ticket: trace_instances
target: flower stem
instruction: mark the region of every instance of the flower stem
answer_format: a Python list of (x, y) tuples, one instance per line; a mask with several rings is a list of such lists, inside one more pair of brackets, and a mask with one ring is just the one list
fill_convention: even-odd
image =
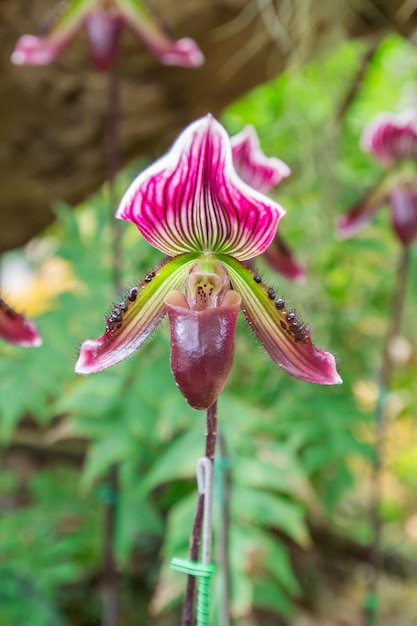
[(336, 112), (335, 120), (337, 125), (340, 125), (351, 106), (355, 101), (358, 94), (361, 88), (365, 77), (373, 61), (381, 41), (380, 36), (368, 45), (359, 60), (359, 63), (357, 69), (339, 106)]
[[(202, 524), (204, 511), (204, 494), (200, 494), (198, 498), (196, 510), (190, 540), (189, 559), (194, 562), (198, 561), (200, 548)], [(205, 455), (213, 464), (214, 462), (217, 434), (217, 401), (206, 411), (206, 434)], [(182, 626), (194, 626), (195, 622), (195, 602), (196, 578), (190, 575), (187, 580), (187, 584), (183, 608), (182, 621)]]
[[(112, 237), (112, 277), (113, 289), (116, 294), (121, 291), (122, 258), (121, 245), (121, 233), (120, 224), (114, 217), (116, 206), (115, 180), (119, 167), (119, 81), (115, 71), (109, 69), (107, 73), (108, 83), (108, 106), (107, 139), (108, 178), (109, 200), (109, 214)], [(104, 517), (103, 579), (102, 617), (101, 622), (102, 626), (117, 626), (120, 622), (120, 610), (119, 585), (116, 560), (114, 548), (114, 538), (117, 515), (117, 505), (119, 489), (119, 469), (117, 464), (113, 464), (109, 471), (108, 480), (111, 496), (105, 506)]]
[(121, 243), (121, 222), (113, 218), (117, 207), (117, 202), (115, 186), (115, 179), (120, 166), (119, 139), (120, 99), (120, 89), (118, 76), (115, 70), (110, 70), (107, 72), (108, 82), (108, 106), (107, 139), (108, 177), (109, 199), (109, 204), (112, 234), (113, 278), (113, 283), (115, 290), (120, 291), (121, 287), (122, 252)]
[(368, 596), (365, 608), (366, 626), (374, 626), (377, 622), (377, 603), (378, 581), (382, 563), (381, 543), (382, 523), (380, 505), (382, 486), (382, 473), (384, 462), (385, 441), (387, 422), (387, 398), (393, 371), (392, 348), (394, 339), (399, 333), (405, 300), (407, 279), (410, 262), (410, 250), (408, 246), (403, 246), (396, 275), (397, 279), (391, 305), (391, 314), (383, 346), (382, 360), (378, 377), (378, 397), (375, 415), (375, 439), (371, 485), (372, 500), (371, 505), (371, 522), (373, 529), (373, 539), (371, 547), (370, 560), (372, 571), (368, 591)]
[(215, 452), (216, 448), (217, 430), (217, 401), (207, 410), (206, 419), (206, 441), (205, 456), (210, 459), (211, 462), (214, 463)]
[(106, 505), (104, 516), (103, 579), (102, 619), (101, 622), (102, 626), (118, 626), (119, 622), (119, 600), (118, 577), (114, 549), (114, 538), (116, 519), (117, 496), (119, 489), (118, 465), (114, 464), (110, 469), (108, 477), (108, 481), (110, 497)]

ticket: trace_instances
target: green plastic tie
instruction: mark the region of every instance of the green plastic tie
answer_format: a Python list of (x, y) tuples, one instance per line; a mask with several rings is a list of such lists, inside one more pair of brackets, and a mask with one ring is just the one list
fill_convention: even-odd
[(364, 608), (368, 616), (368, 626), (375, 626), (377, 623), (377, 613), (379, 601), (378, 595), (372, 591), (366, 596), (364, 604)]
[(195, 562), (185, 559), (173, 558), (170, 565), (172, 569), (182, 572), (188, 575), (192, 575), (198, 579), (198, 587), (196, 613), (196, 626), (208, 626), (209, 622), (210, 604), (210, 582), (211, 578), (215, 572), (215, 564), (204, 564), (199, 562)]
[(215, 460), (214, 468), (216, 473), (217, 469), (219, 473), (223, 473), (221, 472), (226, 469), (231, 469), (232, 465), (230, 458), (226, 457), (222, 457), (220, 458)]
[(97, 488), (96, 493), (97, 498), (102, 504), (109, 505), (114, 505), (117, 499), (117, 495), (110, 485), (106, 484), (102, 484)]

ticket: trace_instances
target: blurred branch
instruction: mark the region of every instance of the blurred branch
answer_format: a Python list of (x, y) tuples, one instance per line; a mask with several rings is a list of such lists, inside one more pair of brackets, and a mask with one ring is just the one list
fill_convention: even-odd
[(380, 38), (378, 37), (375, 41), (368, 46), (360, 59), (359, 65), (343, 98), (337, 109), (335, 117), (335, 121), (336, 127), (340, 125), (348, 111), (354, 102), (361, 88), (364, 79), (375, 55), (380, 43)]
[(118, 626), (120, 622), (119, 619), (120, 608), (119, 591), (119, 579), (114, 549), (114, 542), (117, 511), (117, 501), (119, 493), (119, 484), (118, 467), (115, 463), (110, 469), (106, 485), (108, 494), (103, 523), (103, 604), (101, 626)]
[(364, 607), (368, 626), (373, 626), (377, 622), (378, 581), (383, 559), (381, 551), (382, 529), (381, 503), (382, 487), (382, 473), (385, 461), (385, 445), (387, 425), (387, 399), (390, 388), (394, 365), (392, 357), (392, 350), (393, 342), (400, 331), (402, 317), (405, 304), (406, 288), (410, 264), (410, 250), (408, 246), (402, 246), (400, 258), (397, 269), (394, 291), (391, 301), (391, 312), (383, 347), (382, 360), (378, 380), (378, 398), (375, 416), (375, 436), (373, 466), (372, 483), (371, 519), (374, 535), (370, 553), (370, 562), (372, 570), (368, 591), (368, 604)]
[[(366, 564), (370, 562), (373, 548), (371, 544), (365, 545), (341, 534), (315, 520), (309, 519), (308, 522), (309, 531), (314, 545), (314, 551), (318, 553), (322, 559), (330, 564), (334, 567), (339, 563), (343, 566), (343, 569), (346, 573), (346, 561), (357, 562)], [(415, 558), (407, 556), (398, 552), (393, 549), (384, 549), (380, 551), (381, 557), (381, 570), (388, 574), (396, 577), (402, 580), (417, 580), (417, 564)]]

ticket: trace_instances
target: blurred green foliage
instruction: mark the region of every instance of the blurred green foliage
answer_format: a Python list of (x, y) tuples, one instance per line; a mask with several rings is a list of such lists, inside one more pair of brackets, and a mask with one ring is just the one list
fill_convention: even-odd
[[(226, 111), (222, 120), (232, 135), (249, 122), (257, 128), (265, 153), (281, 157), (292, 168), (292, 176), (272, 193), (288, 212), (279, 227), (309, 271), (303, 286), (287, 283), (258, 262), (266, 281), (275, 285), (313, 328), (313, 342), (337, 354), (344, 384), (334, 388), (317, 387), (288, 377), (260, 350), (244, 322), (238, 326), (235, 367), (219, 405), (219, 425), (227, 443), (233, 483), (231, 498), (231, 534), (232, 606), (235, 617), (247, 615), (256, 606), (290, 617), (301, 588), (291, 566), (290, 546), (308, 547), (307, 513), (313, 513), (335, 524), (347, 498), (358, 486), (354, 465), (369, 461), (373, 414), (358, 392), (358, 385), (366, 387), (376, 378), (400, 249), (389, 227), (388, 211), (381, 212), (370, 226), (351, 241), (336, 241), (333, 230), (334, 218), (356, 200), (378, 177), (379, 167), (359, 149), (359, 138), (365, 122), (382, 110), (397, 110), (414, 99), (417, 56), (400, 38), (390, 37), (379, 46), (353, 104), (339, 124), (336, 115), (364, 54), (364, 43), (352, 42), (301, 69), (294, 69), (249, 94)], [(57, 460), (23, 477), (9, 469), (1, 476), (0, 519), (0, 624), (29, 623), (34, 626), (98, 623), (99, 595), (93, 585), (83, 621), (72, 621), (64, 595), (98, 576), (101, 568), (103, 507), (116, 497), (118, 514), (115, 542), (120, 570), (125, 577), (138, 576), (149, 593), (154, 590), (151, 608), (154, 613), (178, 605), (186, 581), (168, 568), (171, 557), (186, 555), (196, 498), (194, 467), (204, 448), (204, 415), (189, 408), (176, 388), (169, 369), (169, 340), (166, 326), (136, 355), (111, 369), (85, 378), (73, 374), (77, 346), (83, 339), (103, 334), (103, 315), (117, 297), (112, 288), (111, 222), (106, 189), (75, 210), (57, 205), (57, 223), (44, 234), (49, 253), (67, 260), (79, 287), (56, 298), (53, 308), (37, 319), (45, 343), (39, 350), (20, 350), (2, 343), (0, 347), (0, 434), (4, 452), (19, 442), (19, 425), (25, 417), (48, 433), (52, 451), (78, 450), (80, 460), (85, 455), (82, 470)], [(394, 387), (401, 400), (396, 417), (417, 415), (417, 395), (411, 392), (417, 378), (416, 335), (417, 292), (409, 288), (403, 334), (414, 348), (413, 358), (397, 368)], [(122, 223), (125, 286), (138, 282), (158, 261), (161, 256), (146, 243), (131, 224)], [(123, 586), (124, 623), (134, 623), (136, 591)], [(107, 482), (108, 470), (116, 462), (120, 469), (120, 493), (112, 494)], [(411, 456), (397, 470), (409, 477), (415, 469), (416, 458)], [(417, 252), (414, 246), (409, 287), (417, 285)], [(120, 176), (118, 184), (120, 195), (136, 171), (136, 167)]]

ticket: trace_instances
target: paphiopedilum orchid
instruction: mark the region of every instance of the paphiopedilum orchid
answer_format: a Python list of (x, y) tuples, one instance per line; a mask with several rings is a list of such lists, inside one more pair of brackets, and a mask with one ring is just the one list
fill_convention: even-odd
[(117, 54), (121, 30), (124, 23), (128, 24), (136, 33), (151, 53), (163, 64), (190, 67), (200, 66), (204, 61), (204, 56), (194, 40), (187, 37), (174, 41), (158, 23), (143, 0), (73, 0), (66, 4), (62, 12), (42, 36), (24, 35), (19, 38), (11, 58), (12, 62), (19, 65), (47, 65), (56, 59), (75, 36), (82, 26), (85, 25), (89, 42), (91, 59), (97, 69), (106, 70), (111, 67)]
[(367, 224), (379, 208), (385, 204), (390, 205), (392, 226), (401, 243), (405, 246), (410, 245), (417, 236), (417, 111), (409, 109), (400, 114), (383, 113), (379, 115), (365, 128), (361, 142), (362, 148), (373, 155), (386, 169), (377, 184), (361, 198), (359, 202), (344, 215), (339, 218), (337, 225), (341, 237), (350, 237)]
[(42, 341), (35, 325), (26, 319), (22, 314), (17, 312), (12, 308), (0, 297), (0, 338), (10, 343), (23, 347), (37, 347), (41, 345)]
[(224, 387), (233, 363), (235, 326), (239, 308), (243, 310), (250, 326), (272, 358), (287, 372), (305, 381), (322, 384), (335, 384), (341, 382), (332, 355), (312, 345), (310, 333), (272, 288), (263, 284), (261, 277), (247, 268), (244, 263), (265, 251), (273, 240), (278, 222), (284, 211), (280, 206), (241, 180), (234, 169), (230, 140), (225, 130), (210, 114), (186, 127), (168, 153), (140, 174), (125, 193), (116, 216), (134, 223), (147, 242), (170, 257), (155, 269), (136, 287), (130, 289), (108, 317), (104, 334), (98, 339), (84, 341), (76, 366), (77, 373), (87, 374), (101, 370), (117, 363), (138, 349), (167, 313), (171, 331), (171, 367), (179, 389), (193, 408), (204, 409), (212, 405)]
[[(262, 151), (257, 133), (253, 126), (248, 125), (239, 133), (231, 137), (231, 141), (234, 167), (243, 181), (259, 191), (266, 193), (291, 174), (290, 168), (281, 160), (275, 157), (267, 157)], [(278, 231), (271, 244), (263, 254), (263, 257), (270, 267), (288, 279), (295, 281), (303, 280), (306, 273), (304, 267), (297, 262), (290, 247)]]

